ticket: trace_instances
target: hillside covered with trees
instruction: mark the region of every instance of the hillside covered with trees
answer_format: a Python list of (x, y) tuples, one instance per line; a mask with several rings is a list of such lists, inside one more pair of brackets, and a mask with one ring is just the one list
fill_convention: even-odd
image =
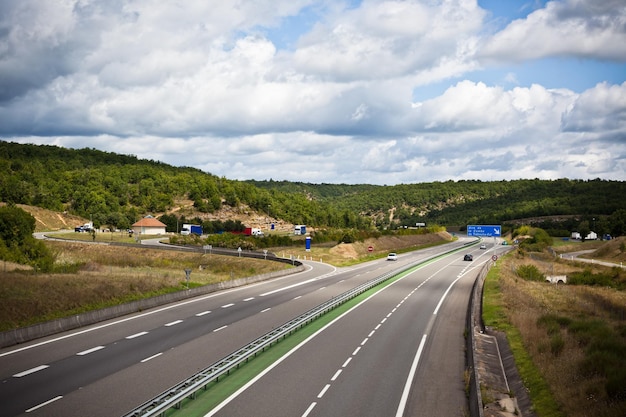
[(237, 181), (218, 177), (191, 167), (175, 167), (156, 161), (90, 149), (75, 150), (52, 146), (28, 145), (0, 141), (0, 202), (32, 205), (58, 211), (67, 211), (93, 220), (95, 224), (124, 229), (147, 214), (171, 213), (180, 199), (192, 200), (195, 210), (200, 213), (214, 213), (225, 205), (233, 207), (244, 205), (257, 212), (292, 223), (326, 227), (365, 229), (371, 228), (390, 229), (422, 223), (450, 226), (463, 226), (469, 224), (515, 224), (518, 219), (527, 219), (528, 223), (556, 230), (593, 229), (600, 234), (625, 235), (626, 228), (626, 181), (560, 179), (556, 180), (524, 180), (484, 182), (475, 180), (404, 184), (392, 186), (329, 184), (314, 184), (280, 181)]

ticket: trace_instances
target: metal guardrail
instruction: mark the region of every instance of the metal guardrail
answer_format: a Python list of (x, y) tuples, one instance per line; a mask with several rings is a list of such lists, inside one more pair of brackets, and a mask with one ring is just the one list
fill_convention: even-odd
[(145, 417), (164, 416), (166, 411), (172, 408), (180, 408), (184, 399), (188, 398), (194, 398), (197, 392), (213, 382), (217, 382), (222, 377), (230, 374), (234, 370), (277, 342), (285, 338), (309, 323), (337, 307), (389, 279), (403, 272), (441, 256), (459, 251), (464, 247), (460, 247), (425, 259), (394, 270), (364, 283), (325, 302), (309, 310), (267, 333), (185, 380), (179, 383), (124, 415), (123, 417)]

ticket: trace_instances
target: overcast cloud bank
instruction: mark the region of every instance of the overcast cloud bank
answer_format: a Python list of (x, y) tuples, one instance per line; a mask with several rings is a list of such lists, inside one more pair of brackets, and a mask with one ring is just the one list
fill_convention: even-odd
[(196, 168), (231, 179), (268, 179), (312, 182), (390, 184), (468, 179), (493, 180), (527, 178), (554, 179), (558, 178), (626, 180), (626, 6), (622, 0), (569, 0), (542, 2), (511, 1), (509, 17), (488, 8), (490, 1), (452, 0), (428, 1), (370, 1), (300, 0), (159, 2), (150, 0), (61, 0), (57, 1), (11, 0), (0, 3), (0, 138), (7, 141), (100, 149)]

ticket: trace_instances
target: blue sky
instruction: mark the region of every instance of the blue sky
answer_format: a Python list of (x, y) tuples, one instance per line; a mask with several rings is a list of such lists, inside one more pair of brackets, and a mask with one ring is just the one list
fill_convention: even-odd
[(89, 147), (192, 167), (232, 179), (269, 179), (324, 183), (396, 184), (468, 179), (493, 180), (528, 178), (626, 179), (626, 4), (621, 0), (558, 0), (554, 1), (484, 0), (293, 0), (152, 2), (148, 0), (65, 0), (57, 2), (11, 0), (0, 3), (0, 140), (78, 148)]

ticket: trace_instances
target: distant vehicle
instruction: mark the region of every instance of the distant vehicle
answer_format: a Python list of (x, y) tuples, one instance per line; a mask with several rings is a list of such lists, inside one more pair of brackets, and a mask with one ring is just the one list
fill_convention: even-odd
[(200, 236), (203, 234), (202, 230), (202, 226), (198, 225), (190, 224), (183, 224), (180, 233), (181, 235), (186, 236), (193, 234)]
[(397, 261), (397, 254), (395, 253), (389, 253), (387, 256), (387, 261)]
[(467, 254), (465, 255), (463, 260), (466, 261), (473, 261), (473, 256), (471, 254)]
[(486, 249), (486, 244), (481, 244), (480, 247), (480, 249)]

